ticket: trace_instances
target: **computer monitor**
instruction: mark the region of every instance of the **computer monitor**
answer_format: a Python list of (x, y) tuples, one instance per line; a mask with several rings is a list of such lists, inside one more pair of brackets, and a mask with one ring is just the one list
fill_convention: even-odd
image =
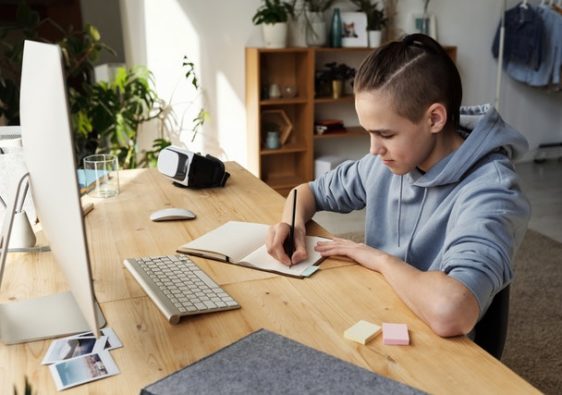
[[(0, 304), (0, 341), (6, 344), (18, 343), (48, 338), (85, 331), (91, 331), (98, 335), (98, 328), (104, 325), (105, 321), (95, 301), (88, 249), (79, 192), (68, 103), (60, 47), (56, 45), (25, 41), (22, 69), (20, 99), (20, 113), (22, 140), (25, 161), (29, 174), (30, 188), (37, 214), (55, 260), (65, 275), (71, 291), (41, 298)], [(3, 230), (8, 233), (13, 215), (6, 214), (8, 221)], [(2, 249), (8, 245), (9, 234), (5, 234)], [(0, 286), (4, 264), (0, 260)], [(14, 196), (12, 204), (12, 210), (18, 197)], [(3, 250), (2, 260), (7, 256)]]

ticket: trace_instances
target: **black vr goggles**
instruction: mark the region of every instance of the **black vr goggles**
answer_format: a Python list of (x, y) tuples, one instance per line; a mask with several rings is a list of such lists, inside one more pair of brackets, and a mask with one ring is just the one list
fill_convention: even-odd
[(160, 151), (157, 164), (158, 170), (167, 177), (171, 178), (176, 185), (185, 187), (194, 188), (223, 187), (230, 175), (225, 169), (224, 163), (218, 159), (210, 155), (205, 156), (174, 146), (170, 146)]

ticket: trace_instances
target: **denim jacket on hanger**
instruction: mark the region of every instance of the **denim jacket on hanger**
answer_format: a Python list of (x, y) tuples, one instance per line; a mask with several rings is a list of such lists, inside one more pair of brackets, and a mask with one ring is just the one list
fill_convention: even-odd
[(537, 7), (537, 12), (543, 21), (544, 27), (544, 37), (542, 55), (542, 61), (540, 66), (537, 70), (524, 64), (512, 63), (505, 64), (506, 73), (516, 80), (522, 82), (526, 83), (531, 86), (541, 87), (553, 84), (555, 86), (560, 84), (560, 69), (562, 65), (562, 17), (547, 5)]
[[(505, 12), (504, 64), (511, 63), (525, 64), (535, 69), (539, 68), (542, 58), (543, 36), (543, 21), (536, 11), (535, 7), (530, 4), (524, 6), (518, 5), (510, 9)], [(498, 58), (499, 48), (499, 39), (501, 22), (496, 32), (492, 48), (492, 52), (495, 58)]]

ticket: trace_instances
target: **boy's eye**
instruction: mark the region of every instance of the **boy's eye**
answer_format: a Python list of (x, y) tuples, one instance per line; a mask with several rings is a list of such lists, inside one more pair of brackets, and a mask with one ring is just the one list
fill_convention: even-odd
[(368, 132), (380, 138), (387, 139), (394, 137), (396, 135), (395, 131), (389, 130), (373, 130)]

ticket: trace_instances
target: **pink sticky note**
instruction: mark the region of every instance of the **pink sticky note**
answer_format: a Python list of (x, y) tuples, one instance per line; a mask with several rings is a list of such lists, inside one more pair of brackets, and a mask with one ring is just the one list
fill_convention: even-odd
[(408, 328), (406, 324), (388, 323), (382, 323), (383, 339), (383, 344), (388, 345), (409, 345), (410, 339), (409, 340)]

